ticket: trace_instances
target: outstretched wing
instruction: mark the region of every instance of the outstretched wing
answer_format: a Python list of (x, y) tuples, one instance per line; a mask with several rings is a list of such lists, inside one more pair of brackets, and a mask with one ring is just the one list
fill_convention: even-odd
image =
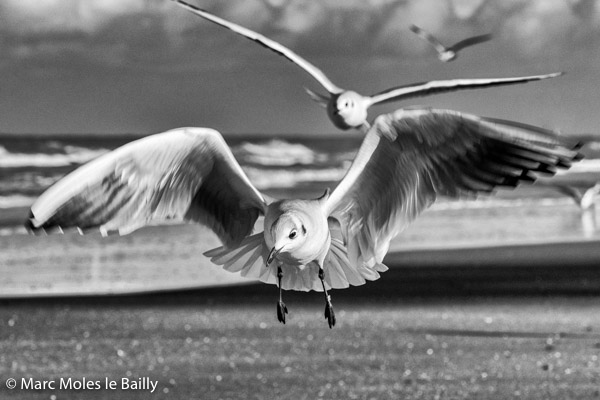
[(518, 77), (500, 78), (464, 79), (442, 80), (425, 82), (392, 88), (369, 97), (369, 106), (379, 103), (402, 100), (410, 98), (431, 95), (460, 90), (485, 88), (495, 86), (511, 85), (552, 78), (563, 75), (559, 72), (550, 74)]
[(448, 50), (441, 42), (430, 33), (415, 25), (411, 25), (409, 29), (416, 34), (422, 39), (426, 41), (435, 48), (438, 53), (441, 53)]
[(225, 27), (238, 34), (256, 42), (282, 56), (286, 58), (304, 70), (316, 80), (331, 94), (342, 93), (341, 89), (331, 82), (321, 70), (289, 49), (275, 41), (268, 38), (263, 35), (224, 19), (218, 17), (202, 9), (181, 0), (172, 0), (193, 13), (218, 25)]
[(567, 143), (552, 132), (526, 125), (507, 121), (493, 120), (446, 110), (421, 109), (401, 110), (378, 117), (366, 136), (352, 165), (329, 199), (327, 205), (328, 212), (341, 221), (351, 261), (369, 266), (380, 264), (388, 249), (390, 240), (406, 227), (417, 215), (431, 205), (438, 195), (454, 197), (492, 192), (498, 186), (513, 187), (522, 181), (534, 181), (537, 176), (536, 172), (554, 173), (557, 167), (568, 167), (571, 161), (580, 158), (575, 145)]
[(492, 39), (492, 34), (484, 34), (482, 35), (474, 36), (460, 41), (451, 46), (448, 50), (455, 52), (457, 52), (467, 47), (471, 46), (488, 41)]
[(97, 228), (104, 234), (115, 232), (126, 234), (150, 223), (170, 220), (199, 222), (211, 228), (226, 246), (237, 244), (252, 231), (259, 214), (263, 213), (266, 205), (262, 196), (252, 185), (234, 158), (221, 135), (215, 130), (203, 128), (182, 128), (150, 136), (130, 143), (102, 156), (79, 168), (58, 182), (41, 195), (31, 208), (30, 217), (25, 226), (31, 231), (48, 231), (77, 228), (83, 231)]

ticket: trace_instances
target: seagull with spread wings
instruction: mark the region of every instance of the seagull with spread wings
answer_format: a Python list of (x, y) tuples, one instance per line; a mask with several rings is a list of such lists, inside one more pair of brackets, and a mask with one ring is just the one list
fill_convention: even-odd
[(351, 90), (342, 89), (336, 85), (317, 67), (286, 47), (258, 33), (214, 15), (207, 11), (181, 0), (173, 0), (178, 4), (195, 14), (216, 24), (229, 29), (237, 34), (257, 42), (263, 46), (286, 58), (308, 73), (327, 91), (329, 95), (322, 95), (306, 89), (311, 98), (326, 108), (328, 116), (334, 125), (340, 129), (345, 130), (356, 128), (366, 132), (370, 126), (367, 120), (369, 108), (374, 105), (416, 97), (460, 90), (481, 88), (522, 83), (556, 77), (562, 73), (518, 77), (479, 79), (465, 79), (439, 80), (419, 83), (391, 88), (370, 96), (365, 96)]
[(556, 184), (548, 183), (547, 185), (570, 197), (579, 208), (581, 213), (581, 226), (584, 236), (591, 239), (596, 233), (597, 229), (596, 201), (600, 190), (600, 182), (598, 182), (591, 187), (582, 190), (573, 186), (566, 184)]
[(553, 185), (558, 191), (564, 194), (573, 199), (576, 205), (580, 208), (582, 212), (588, 211), (595, 208), (595, 204), (597, 197), (600, 192), (600, 182), (597, 182), (592, 186), (588, 188), (583, 190), (583, 191), (573, 186), (565, 184), (557, 184)]
[[(169, 220), (195, 222), (208, 226), (220, 239), (224, 246), (204, 253), (215, 263), (231, 272), (279, 286), (278, 321), (285, 323), (287, 308), (282, 299), (282, 290), (324, 291), (326, 299), (325, 317), (332, 328), (336, 320), (328, 290), (345, 288), (378, 279), (387, 268), (382, 262), (392, 239), (440, 196), (459, 197), (491, 192), (498, 187), (514, 187), (522, 181), (534, 181), (539, 173), (553, 174), (557, 167), (567, 167), (580, 157), (576, 145), (547, 130), (513, 122), (484, 118), (447, 110), (413, 108), (379, 116), (366, 135), (352, 164), (333, 192), (313, 200), (278, 200), (269, 203), (252, 184), (217, 131), (206, 128), (182, 128), (150, 136), (127, 144), (90, 162), (71, 173), (44, 192), (32, 206), (26, 226), (30, 232), (59, 232), (74, 227), (82, 233), (98, 228), (103, 235), (112, 232), (126, 234), (146, 225)], [(252, 234), (255, 223), (260, 215), (264, 216), (263, 232)]]
[(458, 56), (458, 52), (464, 48), (468, 47), (491, 40), (492, 36), (491, 34), (487, 34), (470, 37), (460, 41), (449, 47), (444, 46), (436, 37), (423, 29), (415, 25), (411, 25), (410, 30), (434, 47), (438, 54), (439, 61), (448, 62), (454, 60)]

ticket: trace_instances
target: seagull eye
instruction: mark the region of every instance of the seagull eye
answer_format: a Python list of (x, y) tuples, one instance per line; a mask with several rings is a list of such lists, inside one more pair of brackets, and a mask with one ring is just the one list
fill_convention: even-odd
[(291, 231), (289, 235), (290, 240), (291, 239), (294, 239), (297, 235), (297, 231), (295, 229)]

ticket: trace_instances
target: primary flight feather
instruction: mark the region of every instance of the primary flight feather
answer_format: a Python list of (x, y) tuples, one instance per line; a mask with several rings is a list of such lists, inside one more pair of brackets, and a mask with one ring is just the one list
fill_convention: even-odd
[[(568, 142), (554, 133), (536, 127), (445, 110), (416, 108), (400, 110), (377, 118), (365, 137), (351, 166), (334, 191), (314, 200), (279, 200), (268, 203), (247, 178), (219, 133), (208, 128), (181, 128), (148, 137), (123, 146), (79, 168), (48, 189), (32, 206), (26, 225), (31, 232), (53, 232), (75, 227), (82, 232), (97, 228), (104, 234), (115, 232), (126, 234), (147, 224), (170, 220), (198, 222), (212, 229), (221, 240), (224, 246), (204, 253), (216, 264), (247, 277), (278, 285), (280, 296), (277, 306), (278, 319), (284, 323), (287, 309), (281, 298), (282, 289), (324, 291), (326, 296), (325, 316), (331, 328), (336, 322), (328, 290), (362, 284), (376, 279), (388, 268), (382, 263), (391, 240), (439, 196), (460, 197), (492, 192), (497, 187), (515, 187), (519, 182), (535, 180), (538, 173), (554, 173), (558, 167), (566, 167), (579, 158), (576, 144)], [(252, 234), (252, 228), (260, 215), (264, 215), (263, 232)]]

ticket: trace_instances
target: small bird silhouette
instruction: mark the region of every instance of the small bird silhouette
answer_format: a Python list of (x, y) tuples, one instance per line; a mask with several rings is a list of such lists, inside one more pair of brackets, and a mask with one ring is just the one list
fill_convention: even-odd
[(449, 62), (454, 60), (458, 56), (458, 52), (464, 48), (488, 41), (492, 39), (492, 34), (487, 34), (471, 37), (458, 42), (450, 47), (445, 47), (438, 39), (428, 32), (421, 28), (415, 25), (411, 25), (409, 29), (434, 47), (438, 54), (438, 59), (443, 62)]
[(410, 85), (395, 87), (370, 96), (365, 96), (351, 90), (342, 89), (336, 85), (318, 68), (286, 47), (258, 33), (236, 24), (225, 20), (182, 0), (173, 0), (179, 5), (195, 14), (216, 24), (229, 29), (235, 33), (252, 40), (286, 58), (308, 73), (326, 89), (329, 96), (316, 93), (310, 89), (304, 88), (310, 97), (325, 108), (330, 119), (337, 128), (344, 130), (355, 128), (366, 132), (370, 126), (367, 120), (369, 108), (376, 104), (402, 100), (414, 97), (430, 95), (460, 90), (515, 84), (557, 77), (562, 73), (518, 77), (479, 79), (459, 79), (424, 82)]
[[(531, 126), (450, 111), (425, 108), (411, 108), (378, 117), (366, 135), (352, 164), (333, 192), (312, 200), (289, 199), (269, 202), (249, 181), (219, 132), (206, 128), (182, 128), (154, 135), (129, 143), (82, 166), (52, 186), (32, 205), (26, 227), (31, 232), (61, 232), (68, 228), (76, 228), (81, 233), (97, 228), (104, 235), (114, 232), (126, 234), (148, 224), (170, 221), (193, 221), (209, 227), (222, 240), (223, 246), (205, 253), (213, 262), (232, 272), (278, 286), (277, 318), (284, 324), (288, 310), (282, 298), (282, 290), (323, 291), (326, 299), (325, 316), (331, 329), (335, 324), (336, 318), (328, 290), (363, 284), (369, 280), (375, 280), (388, 268), (382, 263), (392, 239), (440, 196), (459, 197), (492, 192), (497, 186), (513, 187), (523, 181), (534, 181), (539, 173), (554, 173), (557, 167), (567, 167), (580, 157), (575, 144), (570, 144), (552, 132)], [(259, 215), (264, 215), (263, 233), (251, 234)]]
[(575, 187), (568, 185), (553, 185), (557, 190), (573, 199), (576, 205), (579, 206), (582, 211), (586, 211), (591, 209), (595, 207), (596, 196), (600, 193), (600, 182), (598, 182), (593, 186), (587, 189), (581, 190)]
[(600, 192), (600, 181), (593, 186), (582, 190), (569, 185), (557, 184), (553, 185), (554, 188), (571, 198), (580, 209), (581, 226), (585, 237), (590, 238), (594, 237), (597, 230), (596, 198)]

